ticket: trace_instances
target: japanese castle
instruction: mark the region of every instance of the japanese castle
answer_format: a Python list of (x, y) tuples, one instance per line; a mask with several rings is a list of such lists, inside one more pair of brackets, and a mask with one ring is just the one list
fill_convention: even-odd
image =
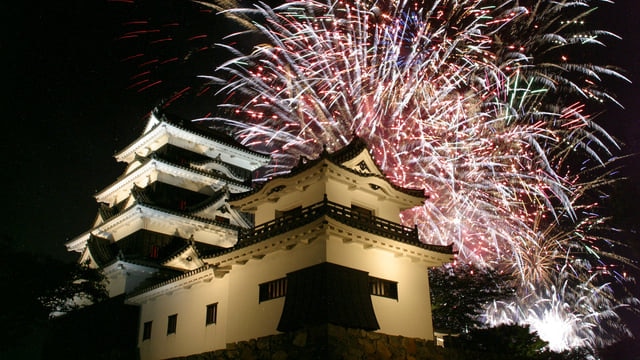
[(118, 179), (95, 195), (99, 210), (91, 229), (66, 243), (67, 249), (79, 253), (79, 261), (100, 269), (109, 281), (107, 286), (110, 297), (123, 296), (125, 303), (139, 307), (138, 349), (141, 359), (161, 359), (202, 353), (224, 348), (231, 343), (268, 336), (325, 323), (374, 332), (430, 340), (434, 339), (427, 269), (453, 261), (452, 246), (426, 245), (419, 241), (416, 229), (401, 225), (400, 211), (422, 205), (426, 198), (423, 191), (398, 187), (387, 180), (372, 158), (363, 140), (356, 138), (347, 146), (333, 153), (324, 152), (316, 159), (303, 159), (287, 174), (256, 185), (252, 180), (256, 171), (269, 163), (271, 157), (245, 147), (230, 137), (194, 123), (171, 119), (156, 111), (151, 114), (141, 135), (114, 157), (128, 166)]

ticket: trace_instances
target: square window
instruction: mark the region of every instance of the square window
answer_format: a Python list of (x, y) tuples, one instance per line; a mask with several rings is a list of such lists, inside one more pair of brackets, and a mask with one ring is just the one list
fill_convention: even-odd
[(176, 333), (177, 323), (177, 314), (173, 314), (173, 315), (168, 316), (167, 335)]
[(146, 340), (150, 339), (151, 335), (152, 325), (152, 321), (148, 321), (143, 324), (143, 335), (142, 340)]
[(217, 309), (218, 303), (214, 303), (206, 306), (206, 325), (215, 324), (217, 321)]

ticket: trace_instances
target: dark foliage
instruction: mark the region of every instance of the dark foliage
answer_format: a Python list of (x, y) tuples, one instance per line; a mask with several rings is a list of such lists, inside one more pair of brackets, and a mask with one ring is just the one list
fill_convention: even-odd
[(429, 269), (430, 290), (434, 329), (455, 333), (463, 332), (480, 326), (478, 316), (486, 305), (494, 301), (507, 300), (514, 295), (515, 290), (511, 284), (512, 275), (489, 269), (482, 269), (466, 264), (459, 264), (455, 266), (446, 266)]
[(44, 342), (42, 353), (44, 359), (82, 360), (86, 359), (97, 360), (138, 360), (137, 340), (139, 311), (138, 307), (124, 304), (124, 296), (122, 295), (72, 312), (64, 316), (51, 321), (48, 334)]
[(0, 332), (0, 358), (40, 358), (42, 343), (49, 332), (51, 323), (50, 315), (52, 308), (68, 312), (78, 307), (66, 301), (83, 292), (88, 300), (98, 302), (107, 298), (101, 273), (88, 267), (74, 263), (68, 263), (23, 249), (13, 240), (5, 236), (0, 239), (0, 280), (4, 287), (3, 310), (0, 314), (0, 322), (2, 326)]
[(536, 333), (531, 333), (528, 326), (510, 325), (502, 325), (494, 328), (474, 329), (457, 337), (446, 337), (445, 345), (457, 358), (464, 359), (507, 360), (579, 360), (592, 359), (593, 352), (588, 349), (576, 349), (559, 353), (553, 352), (546, 349), (547, 343), (539, 338)]
[(539, 338), (537, 335), (530, 332), (528, 327), (513, 325), (502, 325), (497, 327), (484, 329), (474, 329), (469, 332), (456, 337), (449, 338), (445, 345), (476, 352), (507, 355), (512, 359), (533, 359), (540, 355), (547, 343)]
[(102, 302), (108, 298), (104, 276), (100, 270), (90, 268), (88, 263), (84, 264), (71, 263), (61, 265), (61, 272), (52, 276), (56, 276), (57, 286), (43, 288), (38, 299), (42, 304), (51, 313), (67, 313), (81, 308), (89, 304)]

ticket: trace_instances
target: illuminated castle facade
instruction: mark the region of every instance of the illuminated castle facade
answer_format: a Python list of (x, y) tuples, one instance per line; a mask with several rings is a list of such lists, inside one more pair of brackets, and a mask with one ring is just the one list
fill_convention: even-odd
[(287, 175), (274, 178), (258, 187), (251, 185), (252, 172), (268, 163), (269, 157), (241, 146), (232, 139), (186, 123), (177, 123), (154, 113), (140, 137), (115, 156), (129, 166), (119, 179), (96, 195), (100, 207), (95, 223), (90, 230), (67, 243), (67, 249), (81, 253), (80, 259), (102, 269), (109, 280), (110, 296), (124, 295), (126, 304), (139, 306), (140, 311), (138, 345), (141, 359), (158, 359), (201, 353), (224, 348), (228, 344), (326, 323), (394, 335), (431, 340), (433, 336), (427, 269), (453, 260), (452, 247), (428, 245), (419, 242), (416, 229), (401, 226), (399, 213), (403, 210), (420, 205), (426, 200), (422, 192), (398, 187), (388, 181), (372, 159), (363, 141), (358, 139), (335, 153), (324, 152), (315, 160), (302, 159)]

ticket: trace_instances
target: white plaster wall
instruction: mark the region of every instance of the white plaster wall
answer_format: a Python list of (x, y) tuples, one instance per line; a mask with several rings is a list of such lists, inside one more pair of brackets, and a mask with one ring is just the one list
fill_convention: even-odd
[[(366, 271), (372, 276), (398, 282), (398, 300), (372, 296), (373, 307), (382, 333), (427, 339), (433, 339), (428, 287), (428, 276), (426, 266), (421, 262), (412, 262), (408, 257), (397, 257), (392, 253), (374, 248), (364, 249), (361, 244), (354, 242), (344, 243), (340, 237), (322, 236), (309, 244), (299, 243), (290, 250), (278, 250), (260, 259), (251, 260), (244, 264), (233, 265), (231, 271), (222, 278), (216, 278), (211, 281), (197, 284), (188, 289), (182, 289), (147, 302), (141, 306), (139, 337), (141, 359), (157, 359), (199, 353), (224, 348), (229, 343), (275, 334), (284, 304), (284, 297), (259, 303), (259, 284), (284, 277), (289, 273), (327, 261), (340, 265)], [(218, 302), (218, 313), (217, 324), (205, 326), (206, 305)], [(168, 315), (178, 314), (177, 333), (166, 335)], [(153, 321), (151, 339), (142, 341), (143, 323)]]
[[(329, 201), (348, 207), (354, 204), (374, 211), (374, 215), (393, 222), (401, 224), (400, 215), (401, 208), (400, 204), (383, 196), (382, 190), (369, 190), (367, 183), (359, 183), (359, 185), (365, 187), (366, 191), (359, 190), (353, 181), (357, 176), (349, 173), (349, 178), (343, 176), (341, 168), (337, 172), (329, 174), (325, 173), (316, 175), (315, 177), (302, 180), (305, 172), (291, 179), (279, 179), (273, 184), (274, 188), (279, 184), (287, 184), (287, 188), (272, 195), (280, 197), (274, 202), (262, 202), (255, 212), (256, 226), (274, 219), (276, 210), (285, 211), (299, 206), (306, 207), (322, 201), (325, 193)], [(298, 180), (303, 182), (300, 184), (295, 184)], [(370, 182), (376, 182), (372, 178)]]
[[(147, 271), (136, 269), (136, 266), (131, 264), (123, 264), (123, 269), (118, 268), (109, 271), (107, 277), (108, 281), (107, 288), (110, 297), (114, 297), (124, 293), (129, 293), (139, 286), (140, 283), (154, 274), (157, 270), (148, 269)], [(118, 266), (118, 264), (112, 266)]]
[[(209, 351), (226, 347), (225, 329), (229, 321), (227, 314), (229, 308), (228, 293), (229, 279), (222, 278), (196, 284), (188, 289), (182, 289), (171, 294), (158, 297), (146, 303), (141, 306), (138, 341), (141, 359), (160, 359)], [(218, 303), (217, 324), (206, 325), (206, 306), (213, 303)], [(176, 333), (167, 335), (168, 316), (178, 313)], [(152, 326), (151, 339), (142, 341), (143, 324), (148, 321), (153, 321)]]
[(340, 238), (332, 236), (327, 240), (327, 261), (365, 271), (371, 276), (398, 282), (398, 300), (376, 296), (372, 296), (372, 301), (377, 319), (380, 326), (379, 332), (387, 334), (426, 339), (433, 339), (433, 333), (429, 292), (427, 266), (422, 262), (415, 262), (407, 257), (397, 257), (393, 253), (375, 248), (365, 248), (357, 242), (345, 242)]
[(355, 204), (357, 204), (360, 206), (371, 209), (375, 208), (375, 204), (371, 203), (363, 204), (365, 203), (364, 199), (366, 194), (359, 192), (353, 191), (356, 189), (350, 190), (348, 188), (348, 184), (345, 183), (332, 178), (327, 181), (326, 187), (327, 199), (332, 202), (342, 205), (349, 208), (354, 200), (361, 200)]
[[(328, 200), (344, 206), (349, 207), (353, 204), (373, 211), (373, 215), (380, 218), (400, 224), (400, 218), (399, 216), (400, 210), (399, 206), (395, 203), (379, 196), (375, 191), (363, 191), (356, 188), (349, 189), (349, 184), (330, 178), (326, 186)], [(359, 186), (369, 187), (366, 183)], [(382, 194), (381, 190), (376, 191)]]
[(382, 199), (373, 192), (369, 192), (359, 191), (355, 188), (349, 189), (349, 184), (339, 181), (335, 179), (329, 178), (326, 182), (318, 181), (308, 186), (302, 191), (284, 192), (276, 202), (272, 203), (263, 203), (256, 212), (256, 224), (258, 225), (274, 219), (276, 210), (283, 211), (289, 210), (298, 206), (306, 207), (322, 201), (326, 190), (327, 197), (329, 201), (348, 207), (354, 204), (368, 209), (373, 210), (374, 215), (400, 224), (400, 207), (395, 203), (386, 199)]
[(294, 189), (294, 185), (290, 184), (288, 185), (288, 189), (284, 190), (279, 195), (277, 202), (263, 202), (255, 212), (255, 224), (259, 225), (272, 220), (275, 218), (275, 210), (284, 211), (292, 209), (298, 206), (305, 207), (315, 204), (323, 200), (324, 190), (325, 187), (323, 182), (316, 182), (311, 184), (302, 191), (297, 190), (289, 192), (288, 190)]
[(117, 296), (125, 292), (126, 280), (126, 275), (124, 271), (118, 271), (111, 273), (107, 276), (108, 282), (107, 288), (110, 298)]
[[(433, 339), (427, 268), (424, 262), (413, 262), (410, 258), (397, 256), (390, 252), (374, 248), (364, 249), (362, 245), (355, 242), (345, 243), (340, 237), (322, 236), (309, 244), (298, 243), (292, 250), (280, 249), (260, 259), (250, 260), (244, 264), (233, 264), (230, 272), (222, 278), (195, 285), (189, 289), (177, 291), (170, 296), (162, 296), (141, 306), (139, 337), (141, 359), (156, 359), (204, 352), (222, 348), (228, 343), (275, 334), (284, 304), (284, 298), (258, 303), (259, 284), (284, 277), (288, 273), (327, 261), (340, 265), (365, 271), (371, 276), (398, 282), (398, 300), (372, 296), (374, 310), (382, 333), (427, 339)], [(333, 179), (308, 184), (304, 191), (283, 192), (276, 203), (264, 202), (256, 212), (256, 225), (275, 219), (275, 210), (285, 211), (298, 206), (305, 207), (321, 201), (326, 190), (329, 200), (349, 207), (352, 203), (373, 210), (375, 215), (399, 223), (399, 205), (393, 201), (381, 201), (374, 192), (349, 190), (349, 184)], [(206, 304), (218, 302), (218, 324), (205, 327)], [(178, 313), (177, 333), (166, 335), (167, 316)], [(153, 324), (151, 339), (142, 341), (143, 323), (152, 320)]]
[(229, 274), (230, 280), (229, 298), (230, 302), (229, 311), (233, 318), (228, 324), (227, 335), (227, 342), (235, 342), (278, 333), (277, 329), (284, 303), (284, 297), (259, 303), (259, 284), (285, 277), (287, 273), (321, 263), (325, 261), (325, 242), (321, 240), (316, 240), (307, 245), (301, 243), (289, 250), (281, 250), (270, 254), (259, 260), (252, 260), (243, 265), (234, 266)]

